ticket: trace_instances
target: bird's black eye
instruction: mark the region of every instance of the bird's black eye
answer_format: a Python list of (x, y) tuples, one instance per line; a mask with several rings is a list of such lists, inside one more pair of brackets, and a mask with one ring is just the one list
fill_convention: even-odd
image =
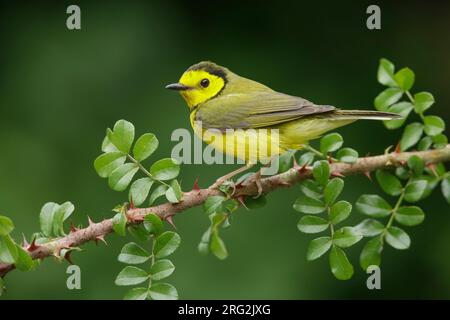
[(209, 79), (205, 78), (206, 79), (202, 79), (200, 83), (200, 85), (204, 88), (208, 87), (210, 82)]

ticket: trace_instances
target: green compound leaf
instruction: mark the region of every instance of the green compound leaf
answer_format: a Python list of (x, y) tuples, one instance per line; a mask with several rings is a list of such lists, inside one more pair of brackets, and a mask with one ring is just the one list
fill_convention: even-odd
[(329, 181), (324, 190), (324, 199), (325, 203), (329, 206), (329, 205), (333, 204), (342, 191), (344, 187), (344, 182), (342, 179), (338, 178), (333, 178), (333, 179)]
[(320, 200), (312, 198), (303, 195), (296, 199), (296, 200), (293, 206), (294, 210), (304, 213), (309, 214), (317, 214), (323, 212), (326, 208), (326, 206), (324, 202)]
[(424, 129), (425, 133), (429, 136), (434, 136), (440, 134), (445, 128), (445, 123), (441, 117), (431, 115), (429, 116), (425, 116), (424, 119)]
[(47, 203), (43, 206), (39, 215), (39, 218), (41, 226), (41, 230), (44, 235), (48, 237), (53, 237), (64, 236), (63, 222), (72, 214), (75, 209), (74, 205), (68, 201), (60, 205), (56, 203), (52, 202)]
[(131, 203), (131, 199), (136, 207), (140, 205), (145, 201), (154, 182), (151, 178), (146, 177), (136, 180), (131, 184), (129, 192), (129, 199)]
[(415, 74), (414, 73), (411, 69), (407, 68), (403, 68), (397, 72), (394, 76), (394, 78), (399, 87), (405, 91), (407, 91), (411, 89), (414, 83), (415, 78)]
[(397, 86), (397, 84), (394, 78), (394, 72), (395, 68), (393, 64), (389, 61), (387, 59), (381, 58), (380, 61), (377, 74), (377, 78), (378, 82), (386, 86)]
[(311, 152), (305, 152), (307, 153), (303, 153), (299, 158), (298, 164), (301, 166), (306, 165), (310, 165), (313, 163), (315, 155)]
[(160, 160), (159, 160), (152, 165), (150, 169), (150, 173), (155, 179), (160, 180), (170, 180), (175, 178), (178, 176), (180, 169), (180, 165), (178, 161), (174, 159), (170, 158), (165, 158)]
[(421, 208), (416, 206), (404, 206), (399, 208), (396, 212), (395, 216), (395, 220), (399, 223), (406, 226), (414, 226), (419, 224), (423, 222), (425, 218), (425, 215)]
[(418, 177), (418, 179), (427, 181), (427, 184), (424, 192), (421, 198), (421, 200), (424, 199), (429, 196), (432, 192), (437, 186), (439, 182), (439, 178), (432, 176), (426, 175), (422, 175)]
[(155, 135), (151, 133), (148, 133), (144, 134), (138, 138), (133, 149), (133, 154), (135, 159), (140, 162), (146, 159), (158, 148), (159, 142)]
[(395, 169), (395, 173), (397, 177), (403, 180), (405, 180), (409, 178), (410, 176), (410, 171), (404, 167), (398, 167)]
[(206, 214), (209, 215), (216, 212), (222, 212), (223, 206), (223, 202), (227, 199), (223, 196), (218, 195), (216, 196), (212, 196), (208, 197), (204, 203), (203, 208)]
[(388, 203), (381, 197), (377, 195), (361, 195), (355, 205), (357, 210), (362, 213), (372, 217), (378, 218), (385, 217), (389, 215), (392, 209), (389, 203)]
[(307, 260), (310, 261), (314, 260), (318, 258), (327, 252), (330, 248), (332, 244), (332, 240), (331, 237), (326, 236), (328, 237), (322, 237), (312, 240), (309, 245), (307, 251)]
[(213, 231), (211, 234), (210, 244), (209, 248), (214, 255), (219, 259), (223, 260), (227, 258), (228, 256), (228, 252), (226, 248), (225, 244), (223, 241), (220, 237), (217, 231)]
[(360, 257), (360, 265), (365, 272), (369, 266), (374, 265), (379, 266), (381, 263), (381, 255), (383, 248), (383, 242), (381, 236), (378, 236), (368, 241), (361, 252)]
[(144, 217), (144, 227), (150, 234), (154, 234), (155, 235), (160, 233), (163, 227), (163, 224), (161, 219), (155, 214), (150, 213)]
[(317, 233), (321, 232), (325, 230), (329, 227), (329, 222), (324, 219), (320, 217), (308, 215), (304, 215), (299, 221), (297, 226), (300, 231), (309, 234)]
[(120, 212), (113, 217), (112, 223), (112, 227), (115, 232), (119, 235), (124, 236), (126, 235), (126, 230), (127, 218), (125, 214), (126, 213)]
[(198, 248), (199, 253), (203, 255), (207, 255), (209, 253), (209, 249), (211, 234), (211, 227), (209, 227), (204, 233), (201, 238)]
[(320, 141), (320, 151), (324, 154), (325, 154), (336, 151), (337, 150), (343, 145), (343, 138), (340, 134), (336, 133), (332, 133), (325, 135)]
[(181, 241), (181, 240), (180, 236), (176, 233), (171, 231), (166, 231), (157, 237), (154, 246), (153, 252), (156, 258), (163, 258), (170, 255), (171, 254), (177, 249)]
[(406, 232), (401, 229), (397, 227), (389, 227), (385, 236), (386, 242), (394, 248), (397, 249), (401, 250), (408, 249), (411, 241), (409, 236)]
[(126, 294), (125, 293), (124, 300), (146, 300), (148, 296), (148, 288), (140, 287), (136, 288), (134, 288), (130, 289)]
[(70, 202), (66, 202), (57, 206), (55, 209), (53, 216), (53, 220), (52, 224), (53, 226), (53, 230), (52, 234), (55, 236), (61, 236), (65, 235), (64, 231), (63, 226), (64, 221), (73, 213), (75, 209), (74, 205)]
[(448, 139), (445, 135), (441, 133), (442, 134), (438, 134), (432, 137), (433, 145), (436, 149), (440, 149), (445, 148), (448, 143)]
[(330, 252), (329, 258), (329, 262), (331, 270), (334, 276), (339, 280), (348, 280), (353, 276), (354, 270), (352, 265), (349, 261), (344, 251), (340, 248), (336, 246), (333, 246)]
[(359, 224), (354, 227), (357, 230), (365, 237), (372, 237), (381, 234), (384, 230), (384, 225), (378, 221), (374, 219), (365, 219)]
[(330, 216), (329, 214), (330, 223), (334, 225), (339, 223), (345, 220), (350, 214), (352, 209), (352, 205), (348, 202), (343, 200), (336, 202), (330, 209)]
[(101, 150), (106, 153), (113, 152), (119, 152), (119, 151), (115, 145), (110, 141), (109, 137), (112, 133), (112, 130), (109, 128), (107, 128), (105, 137), (102, 143)]
[(172, 180), (172, 181), (169, 188), (167, 190), (165, 194), (166, 197), (169, 202), (173, 203), (177, 203), (181, 201), (182, 200), (182, 196), (183, 194), (180, 186), (177, 180)]
[(383, 122), (387, 129), (396, 129), (402, 126), (413, 109), (413, 105), (411, 103), (407, 102), (399, 102), (389, 107), (387, 111), (389, 112), (396, 113), (402, 116), (402, 118), (401, 119), (393, 120), (387, 120), (383, 121)]
[(414, 95), (414, 108), (416, 113), (421, 114), (428, 109), (433, 105), (435, 101), (433, 96), (431, 93), (427, 92), (419, 92)]
[(363, 237), (363, 236), (358, 230), (358, 229), (351, 227), (343, 227), (335, 232), (333, 236), (333, 244), (339, 247), (344, 248), (350, 247), (360, 241)]
[(342, 162), (349, 163), (355, 163), (357, 160), (359, 156), (358, 152), (355, 150), (351, 148), (341, 148), (337, 153), (337, 159)]
[(121, 252), (118, 257), (118, 261), (123, 263), (130, 264), (140, 264), (145, 262), (150, 258), (150, 254), (144, 249), (140, 246), (133, 242), (132, 242), (123, 246)]
[(9, 234), (14, 228), (14, 225), (11, 219), (5, 216), (0, 216), (0, 236), (5, 236)]
[(115, 283), (116, 285), (121, 286), (126, 286), (139, 284), (146, 281), (149, 277), (149, 275), (143, 270), (139, 268), (132, 266), (126, 266), (125, 268), (121, 270), (121, 271), (116, 278)]
[(322, 197), (322, 187), (318, 185), (318, 184), (315, 180), (307, 179), (300, 183), (300, 189), (307, 197), (316, 199), (320, 200)]
[(442, 180), (441, 186), (441, 190), (444, 197), (449, 204), (450, 204), (450, 177), (446, 177), (448, 178)]
[(127, 231), (131, 234), (131, 236), (140, 241), (145, 242), (149, 240), (149, 234), (142, 224), (138, 225), (131, 225), (127, 227)]
[(152, 192), (149, 198), (149, 205), (151, 205), (159, 198), (163, 196), (168, 188), (166, 185), (160, 185)]
[(10, 236), (11, 235), (8, 235), (4, 236), (0, 236), (0, 263), (12, 264), (16, 262), (19, 256), (18, 249), (16, 245)]
[(388, 107), (393, 104), (400, 100), (401, 96), (402, 98), (403, 93), (402, 89), (398, 88), (388, 88), (383, 91), (375, 98), (374, 102), (375, 108), (379, 111), (387, 111)]
[(125, 120), (118, 120), (114, 126), (113, 131), (107, 131), (109, 141), (120, 151), (127, 154), (130, 150), (132, 143), (134, 139), (135, 130), (133, 124)]
[(446, 169), (443, 163), (438, 163), (436, 164), (435, 165), (434, 170), (429, 169), (431, 168), (426, 168), (427, 173), (433, 176), (433, 177), (437, 176), (438, 177), (444, 177), (446, 174)]
[(324, 186), (327, 184), (330, 173), (330, 168), (328, 162), (329, 161), (323, 160), (319, 161), (316, 161), (313, 166), (313, 176), (316, 181), (321, 185)]
[(433, 138), (429, 136), (424, 136), (419, 142), (417, 148), (420, 151), (429, 150), (433, 142)]
[(110, 153), (105, 153), (97, 157), (94, 162), (94, 167), (98, 175), (103, 178), (109, 177), (110, 174), (121, 165), (125, 162), (126, 158), (125, 154), (121, 152), (108, 152)]
[(415, 180), (406, 185), (404, 199), (409, 202), (416, 202), (420, 200), (423, 196), (425, 192), (427, 185), (427, 181), (425, 180)]
[(415, 155), (414, 155), (410, 157), (407, 162), (408, 166), (413, 172), (414, 175), (417, 176), (421, 175), (425, 167), (425, 163), (424, 162), (419, 156)]
[(295, 155), (296, 150), (288, 150), (288, 151), (284, 153), (278, 157), (278, 173), (282, 173), (287, 171), (292, 168), (293, 164), (293, 158)]
[(32, 269), (33, 265), (33, 260), (28, 252), (23, 248), (19, 245), (16, 246), (17, 250), (17, 258), (15, 263), (15, 267), (20, 270), (23, 271), (28, 271)]
[(379, 184), (383, 191), (392, 196), (398, 196), (402, 191), (403, 187), (399, 179), (395, 176), (389, 172), (385, 170), (377, 170), (376, 174), (376, 178)]
[(152, 285), (149, 291), (149, 293), (150, 297), (154, 300), (177, 300), (178, 298), (178, 293), (175, 287), (167, 283), (157, 283)]
[(126, 189), (136, 173), (139, 169), (137, 165), (133, 163), (126, 163), (121, 165), (112, 172), (109, 177), (108, 181), (109, 187), (116, 191), (122, 191)]
[(161, 259), (163, 260), (158, 260), (153, 264), (151, 268), (150, 273), (152, 280), (156, 280), (157, 281), (168, 277), (174, 272), (175, 268), (175, 267), (171, 261), (167, 259)]
[(419, 141), (423, 133), (423, 126), (421, 123), (415, 122), (406, 126), (400, 141), (400, 147), (401, 151), (404, 151), (413, 146)]
[(40, 227), (42, 232), (45, 236), (50, 237), (53, 235), (53, 227), (54, 215), (57, 210), (58, 210), (59, 206), (57, 203), (52, 202), (48, 202), (41, 208), (40, 215)]

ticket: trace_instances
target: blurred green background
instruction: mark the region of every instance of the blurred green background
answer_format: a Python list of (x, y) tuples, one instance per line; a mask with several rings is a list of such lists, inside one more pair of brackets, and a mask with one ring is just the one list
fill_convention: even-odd
[[(39, 230), (38, 213), (44, 202), (71, 200), (77, 207), (72, 221), (86, 225), (86, 214), (96, 221), (112, 215), (111, 208), (126, 200), (126, 193), (113, 192), (93, 170), (93, 161), (99, 154), (105, 129), (121, 117), (134, 123), (138, 134), (154, 132), (160, 140), (160, 147), (153, 159), (169, 156), (174, 143), (169, 140), (174, 128), (189, 128), (187, 107), (177, 94), (164, 90), (164, 85), (176, 81), (186, 68), (200, 60), (212, 60), (240, 74), (264, 83), (277, 90), (307, 98), (317, 103), (331, 104), (345, 108), (373, 109), (373, 99), (383, 88), (375, 81), (379, 57), (387, 57), (399, 67), (410, 66), (416, 73), (415, 91), (427, 90), (432, 92), (437, 100), (433, 113), (450, 121), (450, 94), (448, 80), (450, 73), (450, 2), (411, 2), (381, 3), (383, 30), (369, 31), (365, 25), (367, 3), (359, 1), (245, 3), (241, 2), (164, 1), (158, 2), (96, 1), (26, 2), (2, 3), (0, 10), (1, 57), (0, 62), (0, 212), (13, 218), (16, 228), (13, 234), (17, 239)], [(366, 276), (357, 263), (363, 241), (349, 251), (356, 273), (350, 281), (337, 281), (330, 272), (327, 259), (306, 263), (306, 248), (311, 237), (298, 232), (296, 225), (300, 216), (290, 206), (299, 193), (298, 187), (269, 194), (268, 205), (259, 211), (238, 210), (231, 228), (222, 232), (231, 256), (225, 261), (198, 255), (197, 244), (209, 221), (199, 207), (176, 216), (175, 221), (183, 243), (173, 257), (177, 268), (170, 280), (178, 289), (181, 298), (198, 299), (236, 298), (241, 299), (392, 298), (450, 298), (450, 210), (438, 189), (421, 204), (428, 217), (423, 224), (407, 231), (413, 236), (410, 250), (400, 251), (387, 247), (383, 254), (382, 291), (366, 290)], [(66, 287), (66, 266), (47, 258), (36, 271), (25, 273), (15, 271), (6, 276), (7, 292), (4, 299), (121, 299), (126, 289), (112, 284), (122, 265), (115, 259), (126, 239), (108, 235), (109, 246), (90, 244), (84, 246), (85, 252), (73, 254), (73, 259), (82, 269), (82, 290), (69, 291)], [(398, 141), (400, 131), (387, 131), (380, 122), (357, 122), (338, 131), (345, 137), (345, 145), (355, 147), (362, 154), (377, 154)], [(201, 186), (206, 186), (229, 170), (230, 166), (184, 165), (180, 178), (186, 191), (198, 175)], [(361, 193), (380, 191), (364, 177), (347, 178), (343, 198), (354, 203)], [(70, 4), (80, 4), (82, 15), (82, 31), (69, 31), (66, 27), (66, 7)], [(354, 210), (351, 222), (358, 223), (364, 218)]]

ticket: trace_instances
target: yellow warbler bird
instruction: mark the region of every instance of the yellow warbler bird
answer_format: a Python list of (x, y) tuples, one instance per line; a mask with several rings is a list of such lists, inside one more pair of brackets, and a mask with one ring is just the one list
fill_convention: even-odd
[[(318, 105), (303, 98), (289, 95), (275, 91), (260, 83), (240, 76), (223, 67), (211, 62), (201, 62), (188, 68), (183, 74), (177, 83), (167, 85), (166, 88), (179, 91), (190, 109), (190, 121), (195, 133), (207, 143), (223, 153), (242, 159), (250, 166), (257, 160), (262, 160), (285, 152), (290, 149), (299, 149), (310, 140), (317, 138), (326, 132), (361, 119), (388, 120), (401, 118), (401, 116), (392, 113), (362, 110), (342, 110), (330, 105)], [(243, 167), (217, 180), (219, 184), (247, 168)], [(222, 134), (221, 138), (214, 137), (204, 134), (209, 130)], [(249, 145), (252, 141), (256, 143), (256, 148), (253, 153)]]

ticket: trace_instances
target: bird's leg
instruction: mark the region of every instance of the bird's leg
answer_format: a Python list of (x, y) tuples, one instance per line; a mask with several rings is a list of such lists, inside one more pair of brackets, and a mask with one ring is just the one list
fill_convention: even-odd
[(262, 195), (263, 191), (261, 180), (261, 169), (257, 171), (251, 178), (255, 183), (257, 187), (258, 192), (256, 196), (252, 197), (255, 199), (259, 198)]
[(256, 184), (258, 192), (256, 196), (252, 197), (255, 199), (259, 198), (262, 194), (263, 193), (263, 189), (261, 181), (261, 177), (263, 168), (266, 168), (271, 166), (272, 162), (278, 155), (274, 155), (276, 156), (272, 156), (267, 164), (266, 164), (255, 173), (254, 175), (249, 178), (249, 182), (253, 182)]
[(237, 169), (217, 179), (215, 183), (209, 188), (213, 189), (216, 189), (226, 181), (247, 170), (254, 166), (254, 164), (252, 163), (247, 163), (246, 165)]

